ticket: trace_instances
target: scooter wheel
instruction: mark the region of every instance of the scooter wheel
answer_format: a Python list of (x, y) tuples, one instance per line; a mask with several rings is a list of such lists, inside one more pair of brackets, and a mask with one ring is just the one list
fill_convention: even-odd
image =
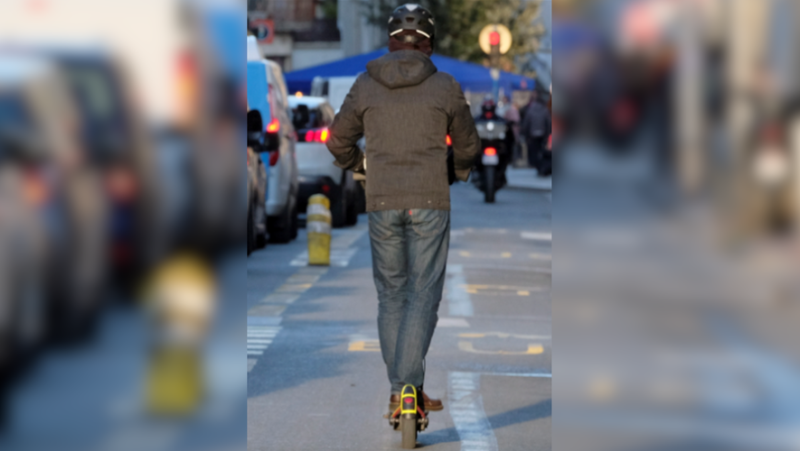
[(407, 414), (402, 416), (400, 420), (400, 425), (402, 432), (402, 449), (414, 449), (416, 446), (417, 432), (418, 428), (416, 415)]

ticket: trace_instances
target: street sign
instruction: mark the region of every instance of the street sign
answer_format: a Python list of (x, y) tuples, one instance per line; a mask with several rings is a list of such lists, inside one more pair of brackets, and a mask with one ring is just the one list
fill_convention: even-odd
[(250, 21), (249, 27), (260, 44), (272, 44), (274, 37), (274, 23), (272, 19), (255, 19)]
[(500, 24), (490, 24), (483, 28), (479, 36), (479, 44), (482, 50), (487, 54), (491, 54), (491, 49), (493, 45), (498, 45), (500, 54), (504, 54), (508, 52), (512, 43), (512, 35), (508, 28)]

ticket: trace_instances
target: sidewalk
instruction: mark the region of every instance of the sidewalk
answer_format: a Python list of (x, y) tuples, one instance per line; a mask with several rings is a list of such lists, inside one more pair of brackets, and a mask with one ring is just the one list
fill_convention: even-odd
[(513, 188), (544, 190), (552, 190), (552, 177), (540, 177), (536, 169), (530, 168), (516, 168), (509, 166), (506, 173), (506, 176), (508, 180), (508, 187)]

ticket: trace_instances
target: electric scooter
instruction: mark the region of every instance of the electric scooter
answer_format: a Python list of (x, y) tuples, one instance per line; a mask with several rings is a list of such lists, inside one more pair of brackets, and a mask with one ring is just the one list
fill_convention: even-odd
[(425, 404), (419, 402), (417, 390), (413, 385), (405, 385), (401, 393), (401, 401), (398, 407), (389, 417), (389, 423), (394, 429), (402, 431), (402, 449), (414, 449), (416, 445), (417, 434), (427, 428), (429, 420), (423, 408), (420, 406)]

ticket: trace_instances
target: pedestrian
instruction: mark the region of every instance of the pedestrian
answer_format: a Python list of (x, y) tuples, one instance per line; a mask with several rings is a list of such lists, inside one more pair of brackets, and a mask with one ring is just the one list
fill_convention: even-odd
[(520, 128), (520, 132), (526, 140), (528, 152), (528, 162), (530, 166), (536, 168), (540, 174), (550, 172), (544, 153), (547, 152), (546, 146), (548, 138), (552, 131), (552, 125), (550, 115), (547, 107), (538, 101), (538, 97), (536, 91), (531, 92), (531, 100), (526, 109)]
[(519, 135), (520, 115), (519, 110), (514, 103), (510, 101), (507, 97), (504, 97), (504, 102), (508, 105), (503, 116), (512, 131), (512, 135), (514, 139), (514, 144), (512, 148), (512, 164), (515, 164), (520, 157)]
[[(424, 362), (438, 319), (438, 310), (443, 290), (450, 231), (450, 201), (446, 136), (451, 136), (455, 176), (465, 182), (480, 151), (480, 142), (470, 110), (460, 86), (451, 75), (439, 72), (431, 60), (435, 39), (434, 19), (429, 11), (416, 4), (406, 4), (395, 9), (388, 21), (389, 53), (369, 63), (366, 71), (357, 78), (331, 126), (327, 146), (339, 167), (366, 174), (366, 194), (373, 265), (373, 275), (379, 301), (378, 326), (381, 349), (391, 387), (390, 413), (400, 404), (400, 393), (406, 384), (413, 384), (421, 395), (420, 404), (427, 410), (442, 410), (441, 400), (430, 399), (423, 391)], [(366, 137), (366, 150), (363, 154), (355, 144), (362, 136)]]

